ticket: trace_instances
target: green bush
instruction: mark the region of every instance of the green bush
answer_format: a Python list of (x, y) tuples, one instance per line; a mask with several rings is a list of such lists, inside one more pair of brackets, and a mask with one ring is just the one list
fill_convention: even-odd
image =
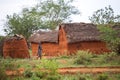
[(46, 59), (42, 59), (40, 64), (36, 66), (38, 69), (45, 69), (46, 71), (47, 72), (42, 71), (42, 72), (37, 71), (39, 72), (35, 72), (36, 77), (39, 77), (39, 79), (54, 80), (60, 80), (60, 78), (57, 72), (58, 66), (58, 64), (56, 60), (54, 59), (48, 59), (50, 60)]
[(42, 80), (40, 78), (34, 75), (29, 79), (32, 80)]
[(76, 64), (88, 64), (92, 62), (91, 57), (92, 59), (93, 55), (91, 52), (87, 51), (78, 51), (76, 57), (75, 61), (73, 62)]
[(111, 53), (108, 53), (106, 59), (107, 61), (114, 60), (116, 56), (117, 57), (118, 56), (117, 53), (113, 52), (109, 52)]
[[(19, 77), (16, 77), (12, 79), (12, 80), (24, 80), (24, 77), (19, 76)], [(9, 80), (9, 79), (8, 79)], [(10, 79), (11, 80), (11, 79)]]
[(27, 69), (26, 71), (25, 69), (24, 75), (25, 77), (30, 78), (33, 76), (33, 71), (32, 73), (31, 69)]
[(58, 75), (48, 75), (47, 78), (47, 80), (60, 80), (60, 76)]
[(52, 59), (48, 60), (44, 59), (41, 61), (41, 63), (42, 61), (41, 66), (47, 70), (51, 71), (50, 72), (50, 74), (57, 74), (58, 64), (56, 60)]
[(108, 80), (108, 75), (104, 73), (103, 73), (99, 75), (97, 80)]
[(0, 61), (0, 62), (4, 67), (6, 70), (16, 70), (17, 68), (17, 64), (15, 64), (15, 59), (8, 58), (6, 59), (2, 59), (2, 61)]
[(118, 57), (117, 53), (113, 52), (108, 52), (110, 53), (104, 53), (97, 56), (99, 60), (98, 59), (97, 63), (102, 64), (114, 64), (118, 62), (119, 62), (116, 58)]
[(0, 80), (7, 80), (7, 76), (3, 67), (1, 65), (0, 67)]
[(120, 54), (120, 37), (118, 35), (120, 34), (120, 30), (117, 30), (116, 28), (116, 31), (114, 27), (120, 26), (120, 24), (115, 23), (115, 24), (99, 25), (98, 26), (99, 31), (103, 34), (100, 34), (101, 41), (102, 39), (105, 43), (106, 42), (107, 45), (110, 50), (112, 50), (112, 51), (117, 53)]
[(91, 74), (78, 74), (78, 80), (94, 80), (91, 78)]
[(5, 37), (4, 36), (0, 36), (0, 56), (3, 57), (3, 46)]
[(81, 76), (80, 75), (79, 80), (85, 80), (87, 79), (83, 76)]
[(40, 71), (42, 72), (38, 71), (35, 71), (37, 72), (34, 72), (35, 76), (41, 79), (45, 77), (46, 77), (47, 73), (45, 72)]

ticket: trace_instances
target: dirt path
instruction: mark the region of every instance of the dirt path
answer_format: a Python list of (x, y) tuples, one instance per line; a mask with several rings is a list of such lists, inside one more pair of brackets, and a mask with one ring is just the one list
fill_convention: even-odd
[(61, 74), (69, 74), (82, 73), (101, 73), (105, 72), (116, 73), (120, 73), (120, 67), (79, 67), (75, 68), (62, 68), (58, 69), (58, 72)]
[[(109, 72), (112, 73), (120, 73), (120, 67), (72, 67), (68, 68), (60, 68), (58, 69), (58, 73), (63, 74), (70, 74), (83, 73), (94, 73), (92, 74), (97, 73)], [(6, 71), (6, 74), (10, 76), (13, 75), (22, 75), (24, 71), (24, 69), (22, 68), (20, 69), (19, 69), (16, 71), (11, 71), (13, 70)]]

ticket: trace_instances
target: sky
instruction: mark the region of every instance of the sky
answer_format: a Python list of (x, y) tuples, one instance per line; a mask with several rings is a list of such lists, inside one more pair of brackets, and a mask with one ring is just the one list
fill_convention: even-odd
[[(108, 8), (108, 5), (111, 5), (112, 9), (113, 7), (114, 13), (115, 15), (120, 14), (120, 0), (75, 0), (74, 3), (72, 3), (77, 9), (78, 7), (78, 9), (81, 13), (82, 14), (75, 16), (77, 15), (73, 16), (72, 17), (73, 22), (81, 22), (90, 23), (89, 18), (87, 17), (92, 16), (93, 12), (94, 12), (99, 9), (103, 8), (107, 6)], [(0, 35), (5, 35), (4, 31), (3, 30), (3, 26), (6, 20), (6, 15), (12, 15), (14, 13), (20, 13), (23, 8), (27, 7), (31, 7), (35, 5), (40, 0), (0, 0)]]

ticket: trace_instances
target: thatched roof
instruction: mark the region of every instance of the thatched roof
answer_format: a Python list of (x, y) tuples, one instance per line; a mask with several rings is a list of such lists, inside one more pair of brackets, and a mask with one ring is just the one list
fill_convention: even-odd
[(99, 34), (100, 34), (98, 30), (96, 25), (89, 23), (63, 23), (65, 24), (61, 24), (60, 27), (64, 27), (63, 28), (65, 31), (68, 42), (69, 43), (71, 43), (83, 41), (100, 41)]
[(7, 36), (4, 41), (7, 42), (11, 41), (12, 40), (20, 40), (24, 39), (24, 36), (16, 34), (12, 36)]
[(35, 33), (29, 38), (30, 43), (31, 42), (37, 43), (42, 42), (51, 42), (58, 43), (58, 31), (51, 31), (47, 32), (39, 31)]
[[(97, 30), (97, 25), (95, 25), (91, 23), (64, 23), (60, 25), (59, 28), (61, 28), (61, 26), (64, 30), (65, 31), (68, 43), (72, 43), (84, 41), (101, 41), (100, 37), (100, 33), (98, 29)], [(47, 32), (39, 31), (35, 33), (29, 38), (30, 43), (31, 42), (38, 43), (41, 41), (42, 42), (53, 42), (58, 43), (58, 36), (59, 38), (58, 33), (58, 31), (51, 31)], [(112, 27), (115, 28), (113, 29), (120, 30), (120, 27), (117, 25), (116, 25)]]

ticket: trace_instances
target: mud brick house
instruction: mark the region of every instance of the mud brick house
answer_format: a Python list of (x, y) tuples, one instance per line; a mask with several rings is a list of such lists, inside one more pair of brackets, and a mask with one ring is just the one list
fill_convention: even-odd
[[(64, 43), (61, 45), (65, 46), (66, 44), (66, 48), (67, 52), (72, 53), (76, 52), (78, 50), (88, 50), (94, 53), (96, 53), (107, 52), (111, 50), (108, 50), (105, 43), (100, 40), (100, 37), (99, 39), (100, 34), (99, 30), (98, 30), (96, 25), (89, 23), (63, 23), (65, 24), (61, 24), (59, 27), (59, 38), (60, 38), (59, 42)], [(65, 48), (64, 46), (63, 48)]]
[(31, 36), (29, 40), (30, 40), (31, 43), (33, 56), (37, 55), (38, 44), (41, 40), (42, 43), (43, 53), (45, 53), (45, 55), (53, 56), (65, 54), (70, 54), (74, 53), (78, 50), (88, 50), (95, 53), (107, 52), (111, 50), (108, 50), (105, 43), (101, 41), (99, 37), (100, 33), (99, 30), (98, 30), (96, 25), (89, 23), (64, 23), (60, 25), (59, 24), (59, 29), (58, 31), (46, 32), (42, 32), (40, 31), (35, 33)]
[(57, 54), (55, 53), (59, 53), (59, 49), (58, 38), (58, 31), (53, 31), (45, 32), (39, 31), (35, 33), (30, 37), (29, 41), (31, 42), (32, 54), (33, 56), (37, 56), (38, 47), (38, 43), (41, 42), (42, 46), (42, 53), (44, 53), (44, 55), (51, 56), (53, 56)]
[(3, 54), (4, 58), (8, 57), (15, 58), (29, 58), (30, 57), (27, 44), (25, 38), (21, 35), (16, 35), (18, 34), (15, 35), (10, 37), (6, 37), (4, 40), (3, 49)]

